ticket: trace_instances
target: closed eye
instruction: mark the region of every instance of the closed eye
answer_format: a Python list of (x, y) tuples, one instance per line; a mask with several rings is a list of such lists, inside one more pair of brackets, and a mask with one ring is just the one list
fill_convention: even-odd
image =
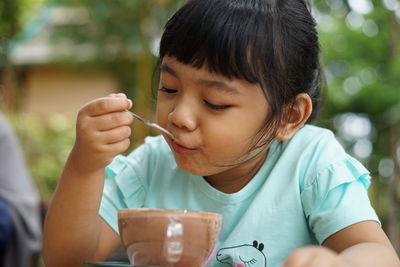
[(178, 90), (167, 88), (163, 86), (159, 88), (159, 92), (160, 91), (168, 93), (172, 93), (170, 94), (178, 92)]
[(204, 99), (204, 103), (210, 108), (216, 110), (222, 110), (226, 109), (230, 107), (230, 105), (216, 105), (209, 102), (205, 100)]

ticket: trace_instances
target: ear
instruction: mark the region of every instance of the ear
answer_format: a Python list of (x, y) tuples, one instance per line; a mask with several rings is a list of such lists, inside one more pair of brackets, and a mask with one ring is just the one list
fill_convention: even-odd
[(302, 93), (298, 95), (297, 94), (296, 98), (292, 104), (288, 106), (284, 112), (282, 120), (276, 138), (282, 141), (288, 140), (296, 133), (299, 128), (303, 126), (311, 114), (312, 112), (312, 103), (311, 99), (309, 95), (305, 93)]

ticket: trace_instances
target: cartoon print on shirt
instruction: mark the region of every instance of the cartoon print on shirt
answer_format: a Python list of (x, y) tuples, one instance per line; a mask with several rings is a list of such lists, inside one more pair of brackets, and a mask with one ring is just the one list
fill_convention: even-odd
[(252, 244), (245, 244), (231, 247), (221, 248), (217, 253), (216, 257), (217, 261), (218, 261), (231, 267), (267, 267), (267, 260), (265, 254), (261, 251), (265, 248), (263, 243), (259, 243), (255, 240)]

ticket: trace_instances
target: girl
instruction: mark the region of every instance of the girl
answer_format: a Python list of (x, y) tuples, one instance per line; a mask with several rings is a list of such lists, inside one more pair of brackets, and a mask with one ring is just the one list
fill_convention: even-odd
[(80, 110), (77, 120), (77, 139), (64, 170), (49, 211), (45, 227), (44, 258), (48, 266), (79, 266), (86, 260), (103, 260), (120, 245), (117, 223), (117, 213), (119, 209), (140, 207), (202, 210), (221, 213), (223, 217), (223, 226), (216, 249), (217, 253), (210, 259), (210, 266), (284, 267), (307, 266), (400, 266), (397, 256), (382, 229), (367, 196), (367, 189), (370, 183), (369, 173), (359, 162), (345, 153), (330, 131), (309, 125), (317, 113), (320, 87), (319, 46), (315, 25), (304, 0), (190, 0), (168, 21), (160, 45), (160, 81), (157, 99), (157, 122), (175, 135), (173, 141), (168, 135), (146, 138), (145, 143), (126, 157), (116, 155), (128, 149), (132, 117), (124, 110), (132, 108), (132, 102), (120, 94), (94, 100)]

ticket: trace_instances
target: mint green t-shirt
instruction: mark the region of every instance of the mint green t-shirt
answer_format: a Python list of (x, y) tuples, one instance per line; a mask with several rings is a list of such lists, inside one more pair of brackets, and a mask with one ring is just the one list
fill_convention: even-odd
[(306, 124), (291, 139), (283, 142), (275, 140), (271, 146), (265, 162), (253, 179), (238, 192), (231, 194), (220, 192), (208, 184), (204, 178), (185, 172), (177, 166), (172, 153), (162, 136), (146, 138), (145, 143), (136, 149), (127, 157), (117, 156), (106, 169), (107, 175), (99, 214), (118, 234), (117, 217), (117, 210), (127, 208), (158, 208), (199, 210), (220, 213), (223, 217), (222, 230), (209, 266), (216, 267), (238, 266), (255, 267), (272, 267), (281, 266), (285, 258), (295, 249), (306, 245), (319, 244), (336, 232), (357, 222), (368, 220), (379, 221), (366, 193), (370, 183), (369, 172), (363, 165), (346, 153), (331, 131)]

